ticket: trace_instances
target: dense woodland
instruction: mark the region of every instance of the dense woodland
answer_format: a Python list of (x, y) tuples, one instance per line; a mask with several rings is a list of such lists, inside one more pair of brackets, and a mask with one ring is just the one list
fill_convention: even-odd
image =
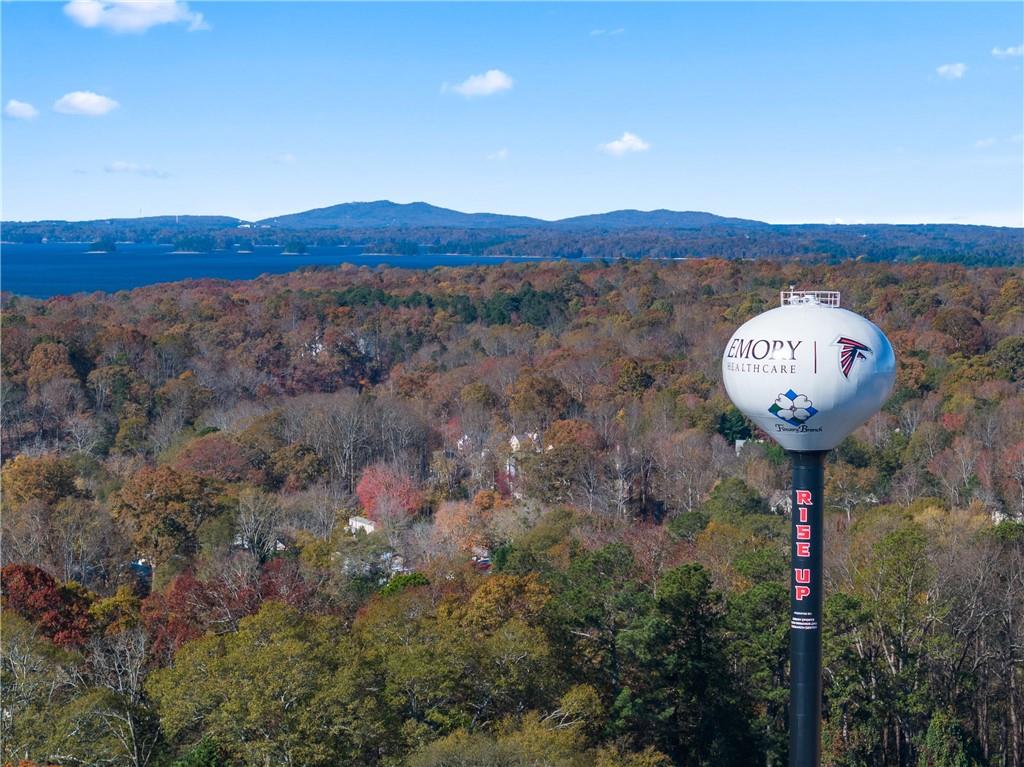
[(736, 325), (777, 302), (780, 288), (841, 289), (845, 306), (871, 317), (892, 339), (900, 362), (896, 389), (886, 408), (835, 450), (827, 468), (824, 763), (831, 766), (1023, 767), (1024, 735), (1024, 274), (1014, 269), (949, 265), (702, 261), (543, 263), (426, 271), (321, 268), (247, 282), (200, 281), (41, 301), (4, 295), (2, 357), (3, 537), (2, 762), (71, 765), (379, 765), (386, 767), (682, 767), (786, 764), (788, 605), (787, 460), (728, 404), (719, 376), (721, 350)]

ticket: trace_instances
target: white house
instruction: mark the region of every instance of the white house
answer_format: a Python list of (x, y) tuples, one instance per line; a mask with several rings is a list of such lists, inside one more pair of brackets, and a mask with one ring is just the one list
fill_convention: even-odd
[(769, 500), (769, 505), (771, 513), (789, 515), (792, 511), (792, 499), (790, 493), (782, 491), (776, 491), (771, 496)]
[(515, 461), (514, 457), (516, 453), (529, 448), (536, 452), (541, 452), (540, 438), (539, 433), (534, 432), (521, 435), (512, 435), (509, 440), (510, 454), (507, 463), (507, 471), (510, 478), (515, 477)]
[(354, 535), (359, 531), (369, 534), (375, 532), (376, 527), (375, 523), (367, 518), (359, 516), (353, 516), (349, 518), (347, 528), (349, 532)]
[(533, 432), (520, 435), (512, 435), (509, 439), (509, 445), (510, 451), (506, 461), (506, 474), (513, 497), (520, 499), (524, 496), (514, 487), (517, 473), (517, 465), (516, 454), (523, 450), (530, 449), (534, 452), (541, 452), (540, 433)]

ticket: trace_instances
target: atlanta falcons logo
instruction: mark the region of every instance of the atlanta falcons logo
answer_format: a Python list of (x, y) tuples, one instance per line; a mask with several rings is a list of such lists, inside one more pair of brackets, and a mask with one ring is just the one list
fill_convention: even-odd
[(865, 352), (872, 353), (872, 350), (866, 345), (848, 337), (839, 337), (835, 343), (840, 346), (840, 366), (843, 373), (844, 377), (848, 378), (856, 360), (861, 359), (866, 359)]

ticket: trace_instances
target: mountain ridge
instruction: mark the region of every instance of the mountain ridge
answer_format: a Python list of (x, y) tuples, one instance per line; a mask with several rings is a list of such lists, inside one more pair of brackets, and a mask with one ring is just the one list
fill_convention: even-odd
[(463, 229), (562, 229), (617, 230), (635, 228), (674, 229), (695, 229), (711, 226), (772, 226), (768, 223), (747, 219), (726, 217), (703, 211), (675, 211), (663, 208), (654, 210), (623, 209), (551, 220), (534, 217), (486, 212), (464, 212), (423, 202), (399, 203), (388, 200), (348, 202), (253, 220), (221, 215), (161, 215), (129, 218), (117, 217), (82, 220), (54, 219), (7, 221), (3, 224), (104, 225), (158, 226), (179, 228), (200, 227), (223, 228), (244, 225), (255, 227), (293, 230), (342, 229), (454, 228)]
[(518, 226), (540, 226), (549, 223), (537, 218), (481, 212), (477, 213), (468, 213), (434, 205), (421, 201), (398, 203), (388, 200), (358, 201), (337, 204), (259, 220), (253, 223), (291, 229), (333, 228), (455, 227), (462, 228), (506, 228)]
[(493, 228), (584, 228), (589, 229), (668, 228), (688, 229), (709, 226), (769, 226), (765, 222), (720, 216), (704, 211), (675, 211), (664, 209), (648, 211), (625, 209), (552, 220), (486, 212), (467, 213), (422, 202), (396, 203), (389, 200), (349, 202), (258, 220), (256, 224), (290, 229), (333, 228), (387, 228), (420, 227)]
[(116, 217), (82, 220), (49, 219), (33, 220), (3, 220), (5, 226), (110, 225), (183, 229), (198, 228), (219, 229), (238, 227), (301, 231), (305, 230), (440, 229), (510, 229), (564, 231), (621, 231), (633, 229), (666, 230), (731, 229), (744, 230), (777, 229), (846, 229), (892, 227), (920, 229), (939, 227), (1018, 230), (1023, 228), (941, 222), (914, 224), (864, 222), (855, 224), (832, 224), (820, 222), (793, 224), (775, 224), (754, 219), (723, 216), (705, 211), (678, 211), (662, 208), (652, 210), (622, 209), (550, 220), (535, 217), (485, 212), (468, 213), (423, 202), (399, 203), (388, 200), (348, 202), (253, 220), (221, 215), (162, 215), (139, 217)]

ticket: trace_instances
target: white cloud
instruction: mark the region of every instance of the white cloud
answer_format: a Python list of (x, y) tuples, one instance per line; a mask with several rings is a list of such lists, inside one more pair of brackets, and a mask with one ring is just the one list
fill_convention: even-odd
[(291, 152), (283, 152), (276, 157), (276, 161), (281, 164), (294, 164), (298, 158)]
[(487, 155), (487, 160), (498, 161), (502, 161), (506, 160), (509, 156), (509, 150), (503, 147), (494, 152)]
[(627, 131), (620, 138), (605, 144), (599, 145), (599, 148), (606, 153), (615, 156), (621, 156), (627, 153), (648, 151), (650, 144), (635, 134)]
[(189, 31), (210, 29), (201, 13), (190, 10), (187, 3), (177, 0), (71, 0), (64, 7), (64, 12), (76, 23), (83, 27), (92, 28), (103, 27), (119, 33), (141, 33), (154, 26), (170, 23), (187, 23)]
[(613, 29), (595, 29), (591, 30), (590, 35), (595, 37), (604, 36), (614, 36), (622, 34), (625, 32), (625, 28), (617, 28)]
[(874, 217), (871, 223), (926, 224), (947, 223), (977, 225), (1009, 227), (1024, 227), (1024, 208), (1017, 208), (964, 211), (953, 212), (947, 211), (936, 213), (923, 214), (917, 213), (903, 214), (887, 217), (883, 222)]
[(108, 97), (89, 91), (76, 91), (65, 94), (53, 104), (53, 109), (59, 113), (92, 116), (100, 116), (106, 114), (120, 106), (118, 102)]
[(132, 174), (150, 178), (166, 178), (169, 174), (147, 165), (141, 165), (136, 163), (123, 161), (116, 161), (107, 165), (104, 170), (108, 173), (121, 173)]
[(982, 149), (989, 148), (996, 144), (996, 138), (988, 137), (977, 140), (974, 144), (975, 148)]
[(1024, 44), (1020, 45), (1003, 48), (994, 47), (991, 52), (992, 56), (999, 58), (1003, 58), (1020, 57), (1024, 56)]
[(3, 111), (6, 116), (16, 119), (32, 119), (38, 116), (38, 111), (32, 104), (14, 99), (10, 99), (5, 106)]
[(963, 63), (952, 63), (942, 65), (936, 68), (937, 74), (944, 79), (953, 80), (962, 79), (966, 73), (967, 65)]
[(452, 90), (468, 98), (491, 95), (503, 91), (511, 89), (514, 84), (513, 79), (503, 71), (496, 69), (492, 69), (482, 74), (472, 75), (460, 84), (450, 86), (446, 83), (442, 85), (442, 92)]

